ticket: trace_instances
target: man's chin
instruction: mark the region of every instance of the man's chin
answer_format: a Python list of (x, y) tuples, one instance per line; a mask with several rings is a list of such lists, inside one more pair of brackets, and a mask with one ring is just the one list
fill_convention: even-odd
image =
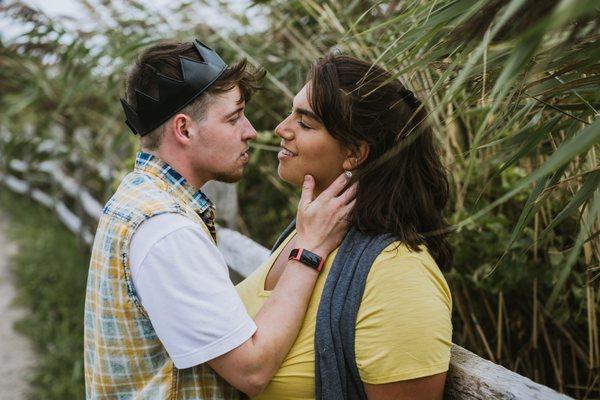
[(242, 177), (243, 175), (243, 171), (239, 173), (226, 174), (222, 174), (215, 176), (214, 180), (219, 182), (228, 183), (235, 183), (239, 181)]

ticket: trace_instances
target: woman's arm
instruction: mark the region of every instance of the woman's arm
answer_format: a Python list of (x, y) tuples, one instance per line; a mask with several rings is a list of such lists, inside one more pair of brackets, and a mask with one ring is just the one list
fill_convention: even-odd
[(446, 372), (435, 375), (414, 379), (383, 384), (365, 384), (365, 390), (368, 399), (385, 400), (441, 400), (443, 396)]
[(395, 250), (393, 245), (379, 256), (371, 269), (357, 318), (356, 335), (356, 359), (359, 372), (369, 399), (442, 399), (446, 373), (449, 364), (452, 332), (451, 321), (451, 300), (449, 290), (443, 276), (433, 261), (426, 253), (416, 254), (401, 246)]

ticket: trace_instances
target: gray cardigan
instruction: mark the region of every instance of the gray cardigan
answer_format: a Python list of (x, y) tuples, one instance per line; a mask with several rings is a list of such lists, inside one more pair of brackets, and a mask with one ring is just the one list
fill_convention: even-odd
[[(343, 240), (326, 280), (317, 314), (315, 337), (315, 398), (321, 400), (366, 399), (364, 388), (357, 368), (355, 354), (355, 333), (356, 319), (371, 266), (379, 254), (389, 245), (398, 239), (389, 234), (373, 236), (365, 235), (352, 228)], [(279, 246), (295, 227), (295, 219), (284, 231), (274, 245), (272, 252)]]

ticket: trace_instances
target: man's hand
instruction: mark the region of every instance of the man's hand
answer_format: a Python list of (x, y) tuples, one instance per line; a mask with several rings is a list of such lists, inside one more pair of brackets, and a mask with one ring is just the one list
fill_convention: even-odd
[(325, 258), (340, 244), (348, 229), (349, 222), (348, 218), (354, 207), (357, 183), (344, 190), (348, 183), (348, 179), (345, 174), (341, 174), (334, 182), (315, 199), (313, 193), (315, 183), (312, 176), (306, 175), (303, 185), (296, 218), (296, 226), (298, 238), (297, 247), (305, 248)]

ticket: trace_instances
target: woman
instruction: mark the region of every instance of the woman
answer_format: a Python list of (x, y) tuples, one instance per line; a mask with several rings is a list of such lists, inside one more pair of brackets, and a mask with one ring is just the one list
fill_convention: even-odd
[[(305, 87), (294, 97), (292, 113), (276, 128), (276, 134), (282, 138), (278, 172), (282, 180), (301, 186), (305, 173), (315, 177), (315, 197), (343, 171), (350, 171), (358, 183), (356, 204), (351, 221), (352, 228), (340, 249), (329, 256), (316, 284), (303, 325), (293, 346), (279, 370), (263, 393), (257, 399), (363, 398), (376, 399), (441, 399), (450, 357), (451, 337), (451, 296), (440, 269), (448, 267), (451, 261), (451, 252), (445, 238), (446, 224), (441, 214), (448, 197), (448, 183), (433, 141), (432, 132), (424, 122), (426, 113), (414, 95), (382, 68), (349, 56), (330, 55), (314, 62)], [(255, 315), (276, 285), (295, 242), (295, 230), (287, 230), (268, 261), (237, 287), (250, 315)], [(341, 304), (335, 297), (345, 283)], [(356, 302), (354, 314), (345, 312)], [(369, 252), (373, 253), (365, 269), (364, 264)]]

